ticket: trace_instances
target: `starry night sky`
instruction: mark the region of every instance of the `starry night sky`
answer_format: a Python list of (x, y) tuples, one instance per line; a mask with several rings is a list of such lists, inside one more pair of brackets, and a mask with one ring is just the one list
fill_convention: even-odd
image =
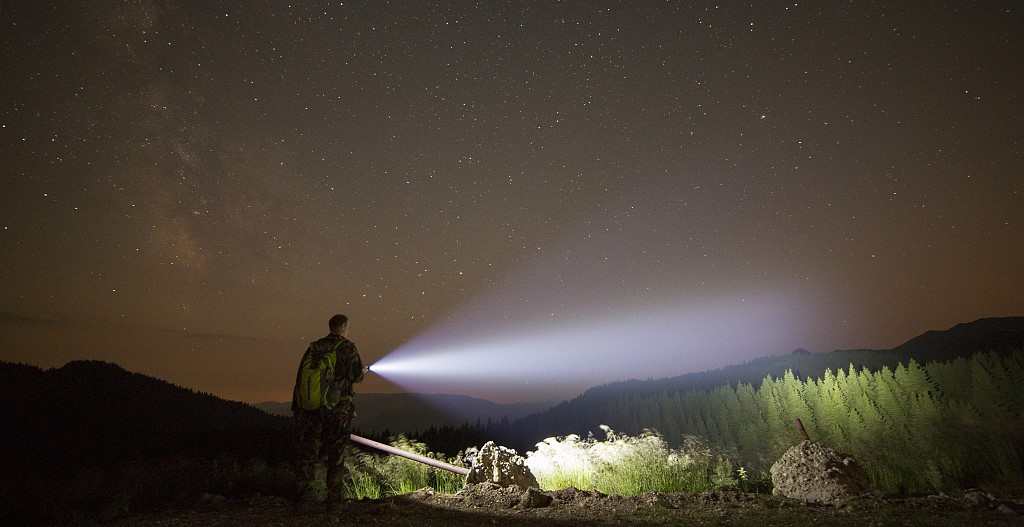
[[(53, 367), (73, 358), (98, 358), (237, 400), (287, 399), (302, 344), (326, 332), (326, 318), (339, 311), (352, 317), (352, 336), (371, 361), (499, 288), (513, 317), (537, 309), (543, 317), (571, 319), (582, 299), (613, 314), (671, 298), (739, 297), (757, 292), (786, 292), (799, 302), (778, 308), (808, 315), (792, 339), (813, 350), (892, 346), (923, 331), (983, 317), (1024, 314), (1024, 73), (1024, 18), (1017, 1), (883, 6), (876, 2), (739, 3), (639, 2), (140, 2), (3, 2), (0, 56), (0, 266), (1, 358)], [(508, 277), (545, 275), (544, 303)], [(506, 400), (569, 395), (565, 392), (480, 394)], [(365, 390), (394, 389), (375, 378)]]

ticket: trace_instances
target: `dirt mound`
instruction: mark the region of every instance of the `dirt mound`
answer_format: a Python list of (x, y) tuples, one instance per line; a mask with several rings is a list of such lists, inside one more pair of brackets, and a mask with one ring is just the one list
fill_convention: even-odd
[(810, 503), (837, 504), (866, 492), (868, 488), (866, 475), (853, 458), (814, 442), (805, 440), (788, 450), (770, 469), (773, 486), (773, 494), (804, 501)]
[(492, 482), (486, 482), (466, 486), (455, 495), (460, 501), (463, 506), (474, 508), (510, 508), (518, 504), (521, 498), (522, 491), (514, 486), (502, 486)]
[(487, 442), (475, 453), (470, 471), (467, 477), (467, 484), (473, 485), (487, 482), (496, 484), (501, 487), (515, 487), (522, 491), (532, 487), (539, 487), (538, 482), (526, 464), (525, 459), (517, 454), (515, 450), (497, 445), (493, 442)]
[(595, 498), (603, 498), (608, 496), (598, 491), (581, 490), (574, 487), (568, 487), (550, 492), (551, 496), (559, 501), (570, 502)]

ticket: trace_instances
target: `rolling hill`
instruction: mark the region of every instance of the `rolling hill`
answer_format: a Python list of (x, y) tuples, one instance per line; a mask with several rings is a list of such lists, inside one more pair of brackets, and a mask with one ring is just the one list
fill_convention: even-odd
[(4, 466), (4, 477), (0, 479), (0, 525), (22, 525), (31, 523), (68, 524), (79, 510), (110, 518), (129, 510), (157, 506), (174, 499), (217, 488), (232, 488), (241, 463), (256, 462), (263, 467), (287, 464), (291, 454), (287, 419), (270, 415), (244, 403), (219, 399), (213, 395), (192, 391), (152, 377), (127, 371), (113, 363), (94, 361), (72, 361), (59, 368), (45, 370), (29, 365), (0, 362), (0, 393), (4, 431), (0, 436), (0, 466)]
[(267, 445), (253, 439), (286, 429), (287, 420), (267, 414), (245, 403), (223, 400), (209, 394), (192, 391), (152, 377), (127, 371), (113, 363), (83, 360), (69, 362), (62, 367), (44, 370), (33, 366), (0, 362), (0, 393), (4, 402), (4, 420), (15, 433), (0, 434), (0, 451), (10, 466), (30, 464), (33, 470), (74, 466), (107, 466), (137, 459), (192, 453), (212, 456), (223, 452), (265, 454), (254, 450)]

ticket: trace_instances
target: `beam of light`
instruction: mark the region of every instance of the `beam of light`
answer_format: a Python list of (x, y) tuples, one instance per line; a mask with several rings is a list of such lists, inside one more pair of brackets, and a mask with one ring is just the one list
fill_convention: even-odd
[(481, 331), (460, 331), (456, 328), (437, 328), (411, 340), (375, 363), (371, 371), (408, 389), (449, 391), (468, 386), (486, 386), (531, 385), (538, 389), (565, 384), (583, 386), (633, 378), (664, 377), (723, 365), (728, 362), (790, 349), (799, 343), (792, 342), (793, 314), (783, 297), (725, 299), (693, 305), (671, 305), (628, 311), (616, 316), (592, 317), (570, 321), (528, 322), (504, 327), (489, 334)]
[[(373, 371), (409, 392), (471, 394), (490, 399), (547, 401), (573, 396), (592, 386), (620, 380), (667, 377), (729, 365), (767, 355), (787, 352), (797, 347), (815, 347), (814, 336), (831, 330), (830, 311), (840, 306), (830, 299), (826, 285), (771, 276), (768, 269), (752, 272), (742, 258), (708, 258), (708, 247), (716, 247), (724, 254), (745, 254), (751, 251), (775, 251), (773, 244), (719, 236), (675, 250), (670, 240), (681, 235), (679, 209), (652, 207), (642, 214), (632, 214), (636, 196), (622, 196), (622, 201), (578, 224), (560, 224), (559, 238), (482, 284), (447, 313), (438, 313), (429, 326), (380, 360)], [(713, 225), (721, 210), (711, 208), (685, 213), (694, 225)], [(619, 210), (613, 229), (599, 227), (610, 222), (605, 210)], [(665, 241), (652, 246), (651, 239)]]

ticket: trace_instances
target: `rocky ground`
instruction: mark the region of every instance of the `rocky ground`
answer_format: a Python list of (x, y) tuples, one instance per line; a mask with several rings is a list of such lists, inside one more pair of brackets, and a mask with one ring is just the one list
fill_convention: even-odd
[(835, 505), (810, 505), (784, 498), (730, 491), (693, 494), (653, 494), (636, 497), (620, 497), (570, 489), (554, 492), (522, 491), (485, 484), (469, 486), (457, 495), (442, 495), (426, 490), (399, 497), (346, 503), (342, 510), (331, 513), (321, 510), (296, 512), (287, 500), (274, 497), (255, 497), (240, 501), (206, 499), (192, 507), (124, 518), (111, 524), (120, 527), (267, 526), (384, 525), (433, 526), (563, 526), (632, 524), (645, 525), (690, 525), (769, 526), (824, 525), (849, 526), (916, 525), (941, 526), (1024, 525), (1024, 501), (1000, 500), (980, 491), (971, 491), (958, 496), (941, 495), (906, 499), (885, 499), (863, 496)]

